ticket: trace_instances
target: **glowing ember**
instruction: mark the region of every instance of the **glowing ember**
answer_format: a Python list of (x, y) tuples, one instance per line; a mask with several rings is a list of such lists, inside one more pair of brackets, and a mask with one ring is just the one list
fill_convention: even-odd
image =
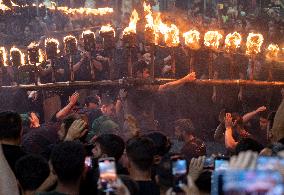
[(40, 48), (39, 50), (39, 63), (41, 63), (46, 60), (45, 59), (44, 53)]
[(5, 48), (6, 47), (0, 47), (0, 56), (2, 57), (0, 57), (4, 66), (7, 66), (7, 52)]
[(80, 14), (89, 15), (105, 15), (111, 13), (113, 13), (113, 8), (111, 8), (107, 7), (94, 9), (90, 8), (78, 8), (60, 7), (55, 7), (57, 6), (55, 2), (51, 2), (51, 7), (48, 8), (52, 10), (56, 10), (60, 11), (65, 14), (70, 15)]
[(18, 54), (20, 57), (20, 61), (21, 65), (25, 65), (25, 57), (24, 53), (21, 52), (21, 50), (13, 46), (10, 50), (10, 60), (13, 60), (13, 53), (18, 53)]
[(129, 21), (129, 26), (127, 27), (123, 30), (123, 36), (132, 34), (136, 34), (136, 25), (139, 19), (139, 17), (137, 11), (134, 9), (131, 15), (130, 22)]
[(155, 40), (155, 44), (158, 45), (159, 39), (159, 33), (163, 35), (165, 38), (165, 36), (168, 32), (169, 30), (168, 26), (164, 23), (163, 23), (161, 19), (161, 15), (162, 14), (158, 13), (154, 21), (154, 28)]
[(220, 42), (223, 37), (218, 31), (209, 31), (205, 33), (204, 38), (204, 45), (208, 47), (211, 47), (211, 49), (218, 49), (218, 48), (220, 44)]
[(11, 10), (9, 7), (4, 4), (3, 5), (3, 0), (0, 0), (0, 10), (4, 11)]
[(179, 30), (176, 25), (172, 24), (171, 25), (168, 29), (168, 33), (165, 34), (165, 42), (168, 47), (174, 47), (178, 46), (180, 42), (179, 39)]
[(248, 38), (247, 36), (246, 48), (247, 46), (246, 53), (248, 55), (255, 55), (259, 53), (264, 40), (263, 35), (261, 34), (249, 33)]
[(114, 38), (115, 36), (115, 31), (113, 27), (109, 24), (102, 26), (99, 32), (101, 33), (99, 34), (103, 33), (101, 34), (106, 33), (111, 33), (109, 32), (113, 33)]
[(239, 33), (235, 32), (234, 33), (230, 33), (226, 36), (225, 41), (225, 47), (226, 51), (233, 51), (240, 47), (240, 46), (242, 39), (241, 35)]
[(77, 45), (77, 40), (74, 36), (70, 35), (66, 36), (63, 38), (63, 40), (65, 43), (71, 40), (76, 42)]
[(185, 40), (185, 43), (190, 49), (195, 50), (199, 49), (200, 47), (199, 41), (200, 39), (200, 32), (199, 32), (196, 30), (190, 30), (190, 31), (183, 33), (183, 36)]
[(277, 44), (270, 44), (267, 49), (267, 57), (270, 58), (277, 58), (280, 48), (279, 47)]

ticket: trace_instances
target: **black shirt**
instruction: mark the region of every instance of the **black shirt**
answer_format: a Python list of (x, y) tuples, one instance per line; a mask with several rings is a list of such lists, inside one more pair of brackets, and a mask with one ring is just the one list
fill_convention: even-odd
[(152, 181), (136, 181), (139, 187), (139, 194), (137, 195), (160, 195), (160, 191), (158, 186)]

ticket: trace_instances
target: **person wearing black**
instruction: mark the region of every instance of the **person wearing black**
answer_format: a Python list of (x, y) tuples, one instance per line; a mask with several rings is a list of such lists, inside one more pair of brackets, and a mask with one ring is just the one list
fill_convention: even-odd
[(22, 131), (22, 123), (20, 115), (14, 112), (9, 111), (5, 111), (0, 113), (0, 143), (2, 144), (3, 152), (10, 166), (10, 167), (13, 171), (15, 174), (15, 164), (17, 160), (26, 155), (26, 154), (22, 149), (20, 146), (21, 137)]

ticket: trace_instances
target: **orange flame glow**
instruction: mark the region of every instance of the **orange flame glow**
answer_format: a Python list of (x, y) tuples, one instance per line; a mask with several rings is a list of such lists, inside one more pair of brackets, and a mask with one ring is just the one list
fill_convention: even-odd
[(46, 47), (48, 43), (55, 43), (57, 46), (57, 53), (59, 53), (60, 52), (59, 47), (59, 41), (57, 39), (51, 38), (47, 38), (45, 41), (45, 47)]
[(25, 54), (21, 52), (22, 51), (14, 46), (10, 49), (10, 58), (12, 61), (12, 53), (14, 52), (18, 52), (20, 55), (21, 61), (21, 65), (25, 65)]
[(3, 62), (3, 65), (6, 66), (7, 66), (7, 57), (8, 59), (7, 55), (8, 57), (7, 52), (5, 47), (0, 47), (0, 54), (2, 58)]
[(3, 0), (0, 0), (0, 10), (4, 11), (11, 10), (9, 7), (4, 4), (3, 5)]
[(205, 33), (204, 38), (204, 45), (211, 48), (212, 49), (218, 49), (218, 48), (220, 44), (221, 39), (223, 38), (222, 34), (221, 34), (217, 31), (209, 31)]
[(94, 32), (90, 30), (85, 30), (87, 31), (83, 31), (82, 33), (82, 37), (83, 39), (84, 35), (91, 34), (93, 34), (95, 38), (95, 33)]
[(21, 7), (15, 3), (11, 0), (12, 1), (10, 1), (13, 7)]
[(280, 48), (279, 47), (277, 44), (270, 44), (267, 49), (267, 57), (270, 58), (277, 58)]
[(129, 21), (129, 26), (124, 29), (123, 31), (123, 35), (136, 34), (136, 25), (139, 19), (139, 17), (137, 11), (134, 9), (131, 15), (130, 22)]
[(190, 49), (195, 50), (199, 49), (200, 47), (199, 41), (200, 39), (200, 32), (196, 30), (190, 30), (190, 31), (183, 33), (183, 36), (185, 41), (186, 47), (187, 45)]
[(45, 56), (43, 51), (41, 50), (43, 49), (39, 49), (39, 63), (41, 63), (45, 60)]
[(113, 27), (109, 24), (102, 26), (99, 32), (102, 33), (113, 32), (114, 38), (115, 36), (115, 31)]
[(264, 39), (262, 34), (249, 33), (248, 38), (247, 36), (246, 48), (247, 46), (246, 53), (248, 55), (255, 55), (259, 53), (261, 49), (261, 47), (263, 43)]
[(180, 42), (179, 39), (179, 30), (177, 26), (173, 24), (172, 23), (170, 27), (168, 27), (168, 33), (165, 34), (165, 42), (168, 47), (174, 47), (178, 46)]
[(230, 33), (226, 36), (225, 41), (225, 47), (226, 51), (233, 51), (240, 47), (240, 46), (242, 39), (241, 35), (239, 33), (235, 32), (234, 33)]
[(152, 30), (153, 32), (154, 28), (154, 20), (152, 15), (151, 6), (150, 4), (147, 5), (144, 1), (143, 5), (144, 9), (144, 13), (145, 11), (147, 15), (145, 17), (147, 23), (146, 23), (145, 27), (145, 31), (148, 30)]
[(64, 43), (65, 42), (69, 40), (73, 40), (71, 39), (75, 40), (75, 41), (77, 45), (77, 41), (76, 37), (75, 37), (71, 35), (67, 35), (69, 36), (65, 36), (63, 39)]

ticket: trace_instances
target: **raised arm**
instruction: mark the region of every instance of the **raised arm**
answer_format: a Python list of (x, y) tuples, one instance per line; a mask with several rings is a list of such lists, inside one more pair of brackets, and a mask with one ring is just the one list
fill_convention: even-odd
[(233, 137), (232, 121), (232, 117), (230, 113), (227, 113), (225, 119), (225, 125), (226, 129), (225, 134), (225, 145), (227, 149), (234, 150), (236, 146), (239, 143), (235, 141)]
[(1, 175), (0, 180), (0, 194), (3, 195), (9, 194), (14, 195), (19, 195), (19, 192), (15, 175), (13, 173), (5, 157), (2, 149), (2, 145), (0, 143), (0, 171)]
[(196, 78), (195, 72), (193, 72), (184, 77), (178, 80), (167, 83), (163, 85), (160, 85), (158, 89), (159, 92), (162, 92), (178, 88), (179, 87), (186, 83), (194, 81)]
[(252, 119), (254, 117), (261, 112), (266, 111), (266, 107), (264, 106), (262, 106), (258, 108), (254, 111), (248, 113), (243, 116), (243, 122), (245, 123)]
[(62, 119), (68, 115), (71, 111), (75, 105), (79, 98), (79, 93), (75, 92), (74, 95), (73, 93), (69, 100), (69, 103), (56, 114), (56, 118), (58, 119)]

